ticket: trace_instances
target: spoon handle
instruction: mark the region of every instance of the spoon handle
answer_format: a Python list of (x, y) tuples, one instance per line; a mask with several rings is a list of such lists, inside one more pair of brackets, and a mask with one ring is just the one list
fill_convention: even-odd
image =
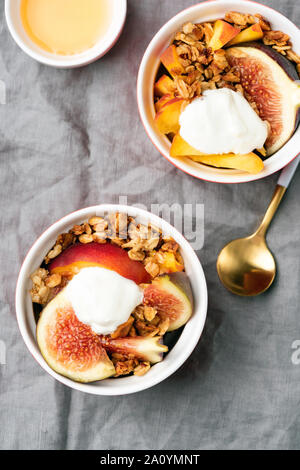
[(281, 185), (277, 184), (271, 201), (268, 207), (264, 217), (259, 227), (255, 233), (254, 235), (259, 235), (263, 237), (265, 237), (268, 228), (273, 218), (282, 199), (286, 190), (286, 187)]
[(293, 177), (298, 165), (300, 161), (300, 153), (292, 162), (283, 169), (280, 176), (278, 180), (278, 185), (285, 186), (283, 187), (287, 188)]
[(259, 227), (255, 233), (255, 235), (265, 236), (268, 228), (274, 216), (286, 190), (293, 177), (298, 165), (300, 161), (300, 155), (298, 155), (292, 162), (283, 169), (279, 178), (270, 204), (261, 223)]

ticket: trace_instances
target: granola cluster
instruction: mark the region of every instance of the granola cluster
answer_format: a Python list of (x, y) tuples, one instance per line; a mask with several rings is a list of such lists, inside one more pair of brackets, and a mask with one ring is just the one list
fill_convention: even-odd
[[(47, 268), (48, 264), (64, 250), (74, 244), (86, 244), (94, 242), (102, 244), (109, 243), (117, 245), (126, 250), (130, 259), (141, 261), (153, 280), (161, 274), (184, 270), (183, 260), (179, 252), (179, 245), (170, 237), (165, 237), (159, 228), (153, 226), (140, 224), (137, 220), (122, 213), (114, 213), (102, 217), (94, 216), (81, 225), (75, 225), (67, 232), (59, 235), (55, 244), (47, 254), (41, 267), (36, 270), (31, 276), (32, 286), (30, 293), (33, 302), (45, 306), (71, 279), (72, 275), (51, 274)], [(110, 335), (113, 339), (122, 337), (149, 336), (147, 337), (162, 336), (168, 331), (169, 319), (160, 315), (156, 308), (146, 305), (139, 305), (133, 312), (127, 322), (119, 326), (117, 330)], [(111, 358), (116, 370), (116, 376), (131, 374), (142, 375), (150, 369), (150, 363), (146, 361), (141, 361), (129, 354), (112, 353)], [(148, 284), (141, 285), (144, 289)]]
[[(184, 73), (175, 78), (175, 96), (188, 100), (200, 96), (206, 89), (227, 88), (243, 93), (243, 89), (240, 83), (239, 73), (235, 66), (231, 67), (226, 58), (226, 52), (223, 48), (213, 52), (208, 45), (213, 35), (213, 21), (200, 24), (188, 23), (183, 26), (181, 31), (177, 32), (174, 39), (174, 43), (180, 62), (184, 69)], [(263, 43), (270, 46), (295, 64), (300, 77), (300, 58), (292, 49), (292, 44), (288, 35), (280, 31), (273, 31), (268, 21), (259, 14), (252, 15), (231, 11), (225, 15), (225, 21), (242, 30), (256, 23), (259, 23), (264, 34), (262, 39)]]

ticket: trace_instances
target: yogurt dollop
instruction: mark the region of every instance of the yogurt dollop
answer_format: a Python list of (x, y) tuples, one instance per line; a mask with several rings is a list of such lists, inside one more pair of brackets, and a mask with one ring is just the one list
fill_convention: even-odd
[(180, 116), (180, 135), (186, 142), (201, 152), (209, 154), (220, 154), (227, 153), (246, 154), (263, 147), (268, 135), (268, 124), (260, 118), (240, 92), (236, 92), (226, 88), (212, 90), (208, 90), (203, 93), (203, 97), (197, 98), (188, 104)]
[(79, 273), (73, 277), (66, 287), (66, 295), (71, 303), (77, 318), (83, 323), (90, 326), (95, 333), (104, 335), (114, 332), (118, 326), (127, 321), (136, 306), (143, 302), (143, 292), (135, 282), (125, 278), (114, 271), (100, 267), (89, 267), (81, 269)]

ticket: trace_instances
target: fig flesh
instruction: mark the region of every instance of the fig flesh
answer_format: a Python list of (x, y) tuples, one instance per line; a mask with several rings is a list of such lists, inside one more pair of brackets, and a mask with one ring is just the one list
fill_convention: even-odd
[(132, 355), (136, 358), (141, 360), (148, 361), (153, 364), (160, 362), (163, 358), (163, 353), (168, 352), (168, 347), (162, 344), (161, 337), (144, 337), (140, 336), (136, 337), (129, 337), (119, 338), (113, 339), (107, 336), (101, 336), (100, 339), (101, 343), (106, 350), (113, 353), (118, 353), (126, 356), (130, 356)]
[(270, 126), (270, 131), (265, 146), (268, 156), (274, 153), (282, 147), (291, 137), (299, 124), (300, 88), (295, 81), (298, 77), (296, 70), (291, 63), (284, 57), (273, 49), (260, 43), (251, 42), (235, 47), (231, 47), (226, 50), (226, 57), (231, 66), (235, 66), (239, 71), (241, 84), (246, 93), (249, 95), (250, 100), (255, 102), (261, 119), (268, 122)]
[(37, 341), (42, 354), (48, 364), (54, 371), (75, 381), (82, 382), (91, 382), (104, 379), (115, 374), (115, 369), (100, 341), (99, 336), (94, 333), (90, 327), (80, 322), (76, 316), (72, 307), (65, 295), (65, 290), (62, 290), (54, 299), (49, 302), (42, 312), (37, 327)]
[(156, 308), (162, 317), (168, 317), (170, 321), (168, 331), (172, 331), (177, 329), (184, 325), (188, 321), (192, 314), (193, 308), (193, 299), (192, 290), (187, 275), (183, 272), (179, 272), (168, 275), (160, 276), (152, 281), (151, 285), (147, 286), (144, 291), (144, 303)]

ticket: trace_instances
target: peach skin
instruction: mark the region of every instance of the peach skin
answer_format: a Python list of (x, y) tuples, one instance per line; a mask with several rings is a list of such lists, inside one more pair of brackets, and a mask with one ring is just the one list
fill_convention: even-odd
[(255, 23), (257, 24), (252, 25), (238, 34), (230, 41), (226, 44), (226, 46), (230, 46), (245, 42), (254, 41), (261, 39), (263, 36), (263, 32), (259, 23)]
[(222, 20), (217, 20), (214, 25), (214, 30), (213, 35), (210, 41), (209, 45), (213, 50), (214, 51), (220, 49), (231, 40), (240, 33), (240, 29), (234, 27), (228, 23)]
[(264, 167), (263, 162), (259, 156), (252, 152), (252, 153), (242, 155), (233, 153), (212, 155), (201, 152), (191, 146), (178, 134), (174, 137), (171, 148), (170, 154), (173, 158), (186, 156), (194, 161), (217, 167), (237, 169), (245, 171), (254, 174), (259, 173)]
[(259, 156), (252, 152), (252, 153), (242, 155), (240, 154), (228, 154), (208, 155), (190, 156), (191, 160), (212, 166), (222, 168), (227, 168), (241, 170), (252, 174), (256, 174), (262, 171), (264, 167), (264, 163)]
[(175, 89), (175, 86), (173, 81), (170, 77), (166, 75), (162, 75), (159, 79), (155, 84), (154, 89), (154, 94), (157, 96), (161, 97), (166, 94), (171, 93), (173, 93)]
[(160, 132), (164, 134), (175, 133), (179, 130), (179, 118), (181, 111), (182, 104), (184, 103), (184, 100), (179, 98), (174, 98), (164, 105), (162, 109), (157, 113), (155, 117), (155, 121), (157, 125)]
[(117, 246), (108, 243), (104, 244), (100, 244), (94, 242), (87, 244), (76, 244), (71, 246), (65, 250), (50, 263), (49, 267), (50, 273), (58, 273), (67, 276), (71, 276), (79, 272), (79, 270), (85, 267), (98, 266), (106, 268), (115, 271), (124, 277), (133, 281), (138, 284), (144, 283), (148, 283), (151, 279), (141, 262), (132, 260), (129, 257), (127, 251)]
[(169, 93), (162, 96), (155, 104), (155, 108), (156, 112), (158, 112), (162, 109), (164, 105), (174, 98), (174, 94)]
[(176, 46), (173, 44), (166, 49), (161, 56), (161, 61), (170, 74), (174, 77), (180, 75), (185, 72), (185, 70), (181, 63), (178, 55), (176, 50)]

